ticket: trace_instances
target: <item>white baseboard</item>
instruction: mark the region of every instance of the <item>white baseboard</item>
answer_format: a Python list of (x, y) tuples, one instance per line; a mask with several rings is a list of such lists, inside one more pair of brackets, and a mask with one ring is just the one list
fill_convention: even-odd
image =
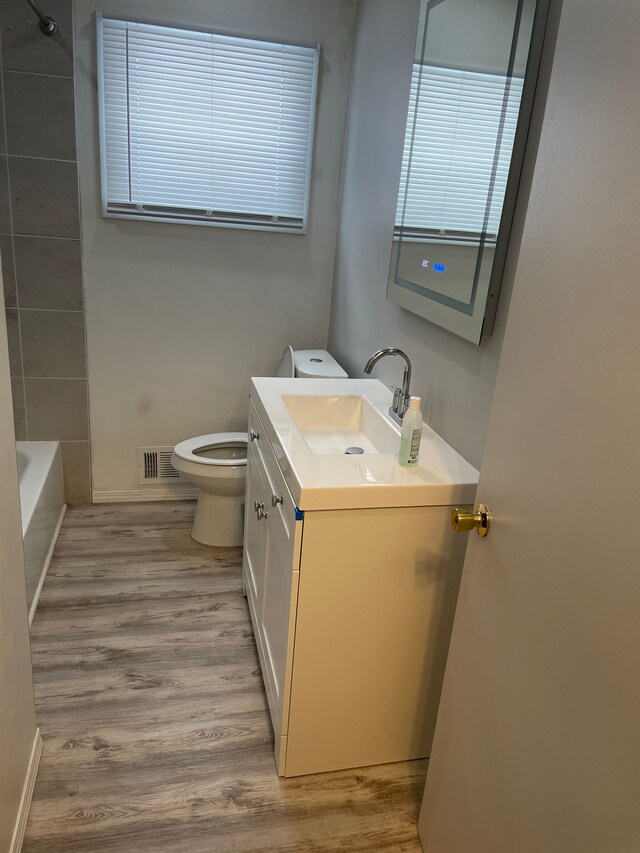
[(63, 504), (49, 548), (45, 560), (39, 581), (35, 591), (29, 612), (29, 626), (31, 626), (32, 622), (47, 573), (54, 551), (66, 511), (67, 505)]
[(130, 502), (164, 501), (187, 500), (195, 500), (198, 496), (198, 489), (191, 487), (166, 487), (162, 488), (145, 488), (133, 490), (109, 491), (93, 491), (92, 498), (94, 504)]
[(19, 809), (14, 830), (12, 841), (9, 849), (9, 853), (20, 853), (24, 837), (35, 784), (39, 766), (43, 745), (40, 730), (38, 727), (35, 733), (31, 755), (23, 788)]

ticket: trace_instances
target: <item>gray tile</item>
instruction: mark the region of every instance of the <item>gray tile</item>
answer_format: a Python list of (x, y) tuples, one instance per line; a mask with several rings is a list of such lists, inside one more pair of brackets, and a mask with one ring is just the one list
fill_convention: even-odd
[(14, 378), (11, 382), (13, 405), (13, 414), (16, 441), (27, 440), (27, 431), (25, 415), (24, 388), (24, 383), (22, 379)]
[(82, 313), (76, 312), (28, 310), (20, 310), (20, 320), (24, 373), (26, 377), (82, 378), (86, 376), (86, 359), (84, 317)]
[(61, 442), (64, 483), (64, 490), (65, 502), (71, 506), (91, 504), (91, 484), (89, 443), (85, 441), (77, 442)]
[(15, 238), (16, 276), (21, 308), (57, 309), (62, 310), (82, 310), (83, 305), (81, 258), (80, 241), (76, 240), (19, 236)]
[(0, 16), (2, 31), (2, 53), (3, 67), (7, 69), (73, 77), (72, 0), (40, 0), (45, 14), (55, 19), (59, 26), (58, 33), (52, 37), (46, 37), (40, 32), (38, 20), (33, 12), (24, 0), (2, 0)]
[(6, 319), (10, 369), (11, 377), (22, 377), (23, 373), (20, 338), (20, 328), (19, 315), (17, 309), (6, 309)]
[(8, 307), (16, 307), (17, 302), (13, 250), (12, 236), (4, 235), (0, 237), (0, 250), (5, 306)]
[(5, 110), (7, 134), (7, 149), (10, 154), (25, 156), (74, 160), (76, 155), (75, 139), (74, 86), (71, 79), (12, 72), (5, 72), (4, 77)]
[(11, 233), (11, 224), (10, 201), (8, 181), (8, 177), (7, 158), (4, 156), (0, 156), (0, 234), (7, 235)]
[(74, 163), (16, 157), (9, 157), (14, 234), (79, 238), (79, 221), (77, 171)]
[(29, 440), (56, 440), (63, 441), (88, 440), (87, 384), (85, 379), (46, 379), (25, 379), (27, 421), (28, 420)]

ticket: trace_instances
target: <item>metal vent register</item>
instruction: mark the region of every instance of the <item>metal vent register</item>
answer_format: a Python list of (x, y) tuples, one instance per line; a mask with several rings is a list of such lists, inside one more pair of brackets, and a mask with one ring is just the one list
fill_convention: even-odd
[(160, 447), (138, 447), (138, 482), (141, 484), (160, 481), (183, 482), (183, 476), (171, 465), (171, 458), (173, 450), (173, 446), (162, 446)]

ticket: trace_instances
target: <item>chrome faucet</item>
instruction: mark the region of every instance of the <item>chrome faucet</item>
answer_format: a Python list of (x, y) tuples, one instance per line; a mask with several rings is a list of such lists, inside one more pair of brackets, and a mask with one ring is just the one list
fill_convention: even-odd
[(406, 353), (399, 349), (394, 347), (388, 347), (377, 351), (369, 358), (364, 368), (365, 373), (370, 374), (376, 363), (382, 358), (389, 355), (400, 356), (405, 362), (402, 387), (391, 386), (393, 393), (393, 400), (392, 405), (389, 410), (389, 414), (394, 421), (401, 425), (405, 414), (409, 406), (410, 396), (411, 366), (410, 360)]

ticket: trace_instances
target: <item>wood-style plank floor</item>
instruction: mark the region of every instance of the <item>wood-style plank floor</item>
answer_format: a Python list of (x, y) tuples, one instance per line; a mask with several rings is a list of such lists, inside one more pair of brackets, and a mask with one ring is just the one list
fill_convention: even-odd
[(194, 506), (190, 502), (71, 508), (64, 523), (33, 624), (32, 639), (37, 715), (44, 739), (44, 749), (23, 849), (24, 853), (159, 853), (163, 851), (271, 851), (275, 853), (304, 853), (308, 851), (421, 851), (415, 830), (426, 766), (420, 761), (284, 780), (277, 777), (272, 752), (272, 735), (247, 606), (241, 591), (241, 549), (211, 549), (195, 544), (189, 535)]

